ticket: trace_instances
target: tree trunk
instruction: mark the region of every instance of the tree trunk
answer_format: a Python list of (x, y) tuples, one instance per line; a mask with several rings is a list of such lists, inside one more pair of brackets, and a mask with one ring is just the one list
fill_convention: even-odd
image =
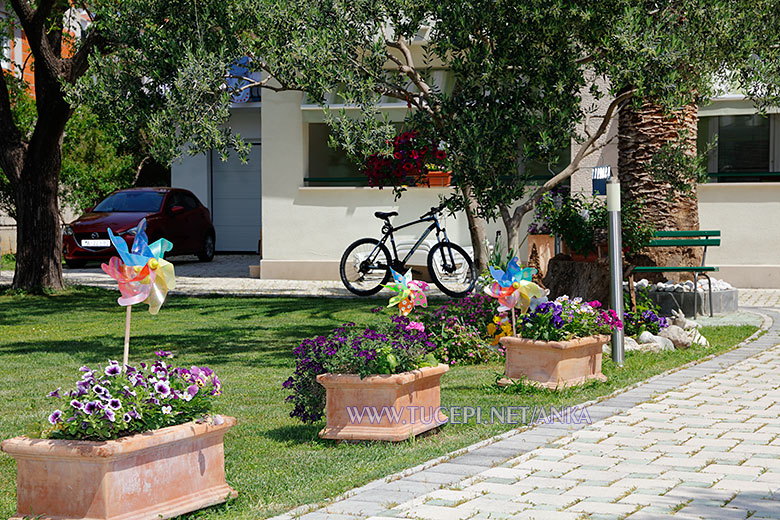
[(488, 253), (485, 244), (486, 237), (485, 226), (485, 221), (477, 216), (475, 210), (475, 203), (471, 196), (471, 192), (469, 187), (461, 187), (466, 204), (466, 209), (467, 220), (474, 257), (473, 259), (478, 273), (481, 273), (487, 269), (488, 265)]
[(58, 189), (61, 166), (62, 142), (65, 124), (72, 113), (71, 107), (64, 101), (58, 82), (50, 82), (36, 74), (36, 105), (39, 116), (24, 157), (18, 182), (14, 190), (17, 218), (17, 254), (13, 288), (27, 291), (58, 290), (63, 289), (62, 270), (62, 239), (58, 200)]
[[(686, 145), (687, 153), (696, 154), (697, 124), (697, 105), (687, 105), (672, 116), (664, 113), (663, 108), (646, 100), (639, 109), (627, 104), (620, 110), (618, 144), (619, 153), (618, 166), (623, 198), (640, 202), (643, 208), (643, 215), (647, 222), (658, 230), (699, 230), (698, 206), (695, 185), (690, 196), (679, 193), (671, 194), (672, 188), (670, 184), (656, 178), (645, 168), (651, 159), (666, 144), (677, 140), (680, 128), (687, 131)], [(701, 263), (701, 248), (678, 248), (648, 248), (631, 260), (636, 265), (670, 265), (689, 266)]]

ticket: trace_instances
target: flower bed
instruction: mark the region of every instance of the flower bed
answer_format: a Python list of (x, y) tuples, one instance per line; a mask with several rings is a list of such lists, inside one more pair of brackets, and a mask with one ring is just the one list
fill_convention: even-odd
[(112, 360), (107, 366), (94, 369), (85, 366), (81, 367), (82, 376), (72, 391), (60, 395), (60, 388), (52, 392), (48, 396), (61, 399), (61, 406), (49, 415), (50, 428), (43, 433), (46, 437), (56, 439), (106, 440), (183, 423), (204, 417), (211, 410), (212, 398), (221, 394), (221, 382), (215, 373), (207, 367), (177, 368), (166, 363), (169, 352), (158, 352), (159, 359), (153, 364), (140, 363), (138, 367), (128, 366), (124, 372), (118, 362)]

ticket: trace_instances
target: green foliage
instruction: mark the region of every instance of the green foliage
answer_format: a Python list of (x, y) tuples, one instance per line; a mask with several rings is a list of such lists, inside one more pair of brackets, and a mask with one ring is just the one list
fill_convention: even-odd
[(435, 340), (437, 347), (434, 355), (443, 362), (450, 365), (461, 364), (478, 364), (492, 361), (497, 362), (503, 360), (503, 350), (498, 347), (493, 347), (488, 344), (480, 332), (483, 327), (478, 328), (473, 325), (468, 325), (459, 320), (452, 325), (444, 327), (437, 334)]
[[(559, 197), (549, 193), (543, 196), (537, 207), (537, 214), (553, 234), (563, 239), (573, 252), (586, 255), (597, 251), (597, 246), (607, 242), (608, 214), (605, 202), (596, 197), (588, 198), (581, 194)], [(626, 200), (621, 207), (622, 241), (623, 246), (629, 253), (636, 253), (649, 244), (655, 229), (644, 221), (641, 211), (641, 203)]]
[(648, 331), (656, 336), (660, 330), (669, 326), (669, 320), (660, 315), (661, 308), (650, 299), (648, 287), (635, 289), (636, 310), (632, 308), (629, 291), (624, 291), (624, 331), (626, 336), (630, 336), (636, 338), (644, 332)]
[(60, 195), (63, 202), (79, 212), (93, 206), (107, 195), (116, 190), (130, 187), (134, 185), (136, 170), (135, 166), (140, 161), (137, 155), (123, 150), (115, 137), (104, 131), (96, 116), (84, 108), (79, 108), (68, 122), (63, 143), (63, 157), (60, 178)]
[(690, 149), (690, 142), (688, 132), (681, 129), (674, 140), (666, 142), (657, 153), (652, 156), (649, 162), (645, 165), (645, 169), (656, 179), (669, 184), (672, 189), (667, 191), (666, 196), (667, 200), (672, 201), (680, 194), (684, 196), (693, 196), (696, 184), (708, 182), (708, 172), (707, 163), (709, 154), (716, 148), (717, 139), (710, 143), (702, 150), (692, 153)]
[(503, 253), (503, 248), (501, 242), (501, 232), (499, 229), (496, 234), (495, 242), (488, 261), (489, 265), (502, 270), (505, 271), (509, 262), (516, 256), (513, 248), (509, 247), (506, 253)]

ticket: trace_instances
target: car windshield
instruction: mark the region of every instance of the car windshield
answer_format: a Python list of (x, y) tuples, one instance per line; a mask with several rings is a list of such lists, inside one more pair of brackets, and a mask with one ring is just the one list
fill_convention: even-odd
[(164, 197), (164, 193), (149, 191), (130, 191), (126, 192), (118, 192), (111, 195), (99, 203), (93, 210), (96, 212), (144, 212), (149, 213), (159, 211)]

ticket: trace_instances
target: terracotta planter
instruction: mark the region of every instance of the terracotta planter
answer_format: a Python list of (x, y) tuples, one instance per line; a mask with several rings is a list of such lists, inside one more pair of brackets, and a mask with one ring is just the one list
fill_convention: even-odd
[(401, 441), (445, 424), (449, 418), (440, 410), (440, 377), (450, 369), (445, 363), (434, 367), (425, 367), (417, 370), (391, 375), (373, 375), (362, 379), (356, 374), (320, 374), (316, 380), (326, 388), (326, 426), (318, 435), (324, 439), (355, 440)]
[(222, 502), (238, 494), (225, 482), (223, 436), (237, 421), (231, 417), (225, 417), (222, 425), (200, 424), (192, 422), (104, 442), (65, 440), (47, 440), (18, 437), (2, 442), (2, 449), (17, 460), (17, 515), (11, 519), (34, 518), (59, 520), (84, 519), (148, 520), (173, 517)]
[(538, 260), (538, 266), (539, 272), (542, 278), (546, 275), (548, 262), (551, 258), (555, 256), (555, 237), (552, 235), (528, 235), (528, 256), (529, 254), (527, 265), (530, 265), (532, 253), (535, 247)]
[(547, 388), (560, 388), (582, 384), (592, 379), (607, 381), (601, 371), (602, 359), (602, 346), (609, 341), (609, 336), (598, 335), (559, 342), (545, 342), (516, 337), (502, 337), (499, 342), (506, 348), (505, 373), (506, 377), (499, 383), (508, 384), (513, 379), (525, 378)]
[(445, 171), (429, 171), (426, 177), (427, 183), (429, 187), (448, 187), (451, 185), (452, 173), (451, 171), (443, 172)]
[(574, 253), (564, 241), (562, 244), (562, 252), (570, 256), (573, 261), (582, 262), (594, 262), (607, 257), (608, 251), (608, 244), (597, 244), (596, 247), (597, 248), (596, 252), (591, 252), (586, 255), (579, 253)]

